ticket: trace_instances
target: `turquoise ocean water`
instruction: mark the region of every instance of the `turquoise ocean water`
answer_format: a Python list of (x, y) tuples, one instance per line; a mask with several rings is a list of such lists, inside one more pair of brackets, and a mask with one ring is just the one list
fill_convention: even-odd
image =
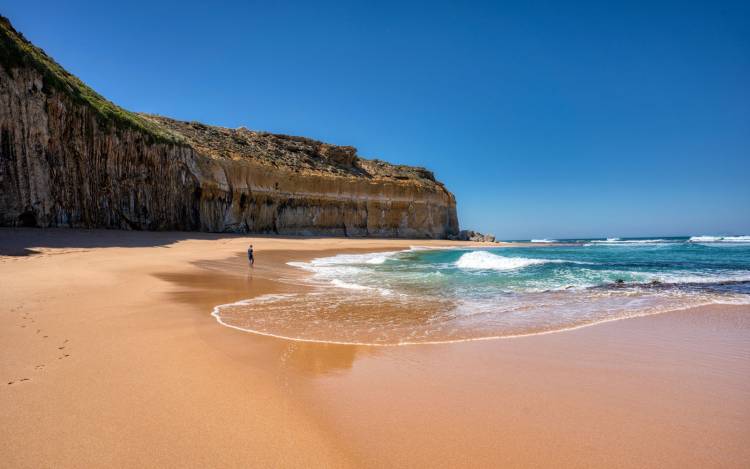
[(312, 274), (304, 281), (312, 287), (307, 293), (265, 296), (215, 308), (214, 315), (224, 324), (253, 332), (303, 340), (346, 343), (389, 345), (473, 340), (554, 332), (615, 320), (710, 304), (750, 304), (750, 236), (723, 237), (698, 236), (694, 237), (557, 240), (535, 240), (530, 247), (439, 249), (414, 248), (398, 252), (341, 255), (289, 264)]

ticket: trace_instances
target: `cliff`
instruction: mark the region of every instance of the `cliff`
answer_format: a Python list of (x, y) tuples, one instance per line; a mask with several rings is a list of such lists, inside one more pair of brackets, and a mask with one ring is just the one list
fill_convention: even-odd
[(97, 94), (18, 33), (6, 18), (0, 17), (0, 226), (56, 226), (162, 230), (231, 231), (261, 233), (442, 238), (459, 232), (454, 196), (424, 168), (402, 166), (361, 158), (354, 147), (332, 145), (306, 138), (240, 129), (230, 129), (125, 111)]

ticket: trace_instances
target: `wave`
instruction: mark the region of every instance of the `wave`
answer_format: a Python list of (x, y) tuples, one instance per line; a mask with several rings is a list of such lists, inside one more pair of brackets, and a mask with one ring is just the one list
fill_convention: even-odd
[[(714, 304), (745, 305), (749, 303), (748, 296), (726, 295), (659, 295), (647, 294), (634, 304), (629, 294), (618, 295), (592, 290), (567, 293), (555, 292), (544, 292), (521, 296), (479, 299), (465, 299), (429, 313), (424, 320), (399, 321), (400, 315), (382, 315), (377, 308), (371, 313), (365, 308), (356, 315), (350, 315), (351, 307), (363, 308), (360, 298), (341, 297), (332, 302), (321, 302), (318, 294), (292, 294), (268, 295), (215, 306), (211, 314), (218, 323), (226, 327), (255, 334), (302, 342), (378, 346), (395, 346), (462, 342), (482, 340), (507, 339), (564, 332), (609, 322)], [(418, 306), (424, 299), (414, 298), (400, 306), (396, 303), (386, 303), (397, 312)], [(312, 303), (318, 303), (316, 308), (307, 308)]]
[(693, 236), (687, 241), (693, 243), (750, 243), (750, 236), (746, 235), (740, 236), (710, 236), (704, 235), (702, 236)]
[(462, 269), (483, 270), (512, 270), (534, 265), (544, 264), (552, 261), (544, 259), (536, 259), (508, 257), (501, 256), (484, 251), (473, 251), (462, 255), (455, 263), (455, 266)]
[(392, 291), (388, 289), (382, 288), (371, 287), (352, 283), (345, 282), (339, 279), (332, 279), (331, 284), (337, 287), (351, 290), (368, 291), (376, 291), (384, 295), (391, 295)]
[[(571, 248), (546, 248), (542, 251), (502, 249), (452, 249), (456, 252), (398, 256), (396, 252), (347, 254), (288, 264), (311, 271), (304, 281), (308, 288), (294, 295), (270, 295), (215, 307), (213, 315), (221, 324), (241, 330), (295, 340), (382, 345), (395, 345), (446, 342), (530, 335), (568, 330), (604, 322), (707, 304), (750, 304), (750, 267), (743, 251), (681, 249), (672, 254), (670, 249), (653, 250), (654, 242), (663, 246), (683, 245), (689, 239), (610, 239), (608, 244), (596, 244), (604, 250), (580, 250), (578, 259)], [(634, 243), (648, 245), (628, 248), (603, 248)], [(589, 264), (593, 267), (576, 268), (576, 264)], [(735, 240), (742, 237), (712, 237)]]
[(373, 265), (382, 264), (392, 257), (404, 251), (393, 251), (389, 252), (382, 252), (358, 254), (341, 254), (329, 257), (318, 258), (314, 259), (309, 262), (286, 262), (290, 266), (314, 271), (321, 267), (328, 267), (350, 265), (357, 265), (368, 264)]
[(313, 284), (320, 286), (332, 286), (338, 288), (368, 292), (377, 292), (384, 296), (391, 295), (392, 291), (386, 288), (381, 288), (343, 280), (344, 279), (350, 280), (367, 271), (368, 266), (376, 266), (384, 263), (394, 256), (407, 251), (395, 251), (355, 254), (341, 254), (329, 257), (315, 258), (308, 262), (301, 262), (297, 261), (287, 262), (287, 265), (314, 273), (308, 280)]
[(651, 274), (654, 280), (658, 280), (664, 283), (678, 285), (701, 284), (743, 283), (744, 282), (750, 282), (750, 272), (733, 272), (731, 273), (714, 273), (710, 274), (690, 273), (680, 274), (676, 273), (656, 274)]
[(623, 240), (619, 238), (609, 238), (606, 240), (593, 240), (589, 243), (602, 244), (647, 244), (664, 243), (668, 243), (675, 242), (665, 239), (645, 239), (627, 240)]
[(533, 243), (554, 243), (558, 242), (557, 240), (553, 239), (548, 239), (544, 238), (546, 239), (531, 239), (530, 242)]
[(318, 267), (328, 267), (352, 265), (352, 266), (365, 264), (374, 265), (382, 264), (396, 256), (404, 253), (422, 251), (444, 250), (453, 249), (450, 247), (413, 245), (407, 249), (396, 251), (377, 252), (356, 254), (340, 254), (328, 257), (316, 258), (308, 262), (299, 262), (297, 261), (287, 262), (287, 265), (308, 270), (317, 270)]
[(750, 236), (746, 235), (742, 235), (744, 236), (727, 236), (723, 238), (724, 243), (725, 242), (750, 242)]
[(457, 249), (453, 246), (432, 246), (412, 245), (407, 249), (400, 252), (405, 252), (428, 251), (436, 251), (440, 250), (444, 251), (446, 250)]

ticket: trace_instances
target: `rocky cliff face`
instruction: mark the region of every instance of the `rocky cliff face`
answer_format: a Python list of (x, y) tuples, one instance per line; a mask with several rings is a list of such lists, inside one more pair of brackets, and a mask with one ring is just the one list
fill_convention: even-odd
[(453, 195), (426, 169), (393, 165), (359, 157), (354, 148), (331, 145), (309, 139), (247, 130), (214, 127), (125, 111), (101, 97), (18, 34), (6, 19), (0, 17), (0, 226), (58, 226), (164, 230), (232, 231), (262, 233), (442, 238), (459, 232)]

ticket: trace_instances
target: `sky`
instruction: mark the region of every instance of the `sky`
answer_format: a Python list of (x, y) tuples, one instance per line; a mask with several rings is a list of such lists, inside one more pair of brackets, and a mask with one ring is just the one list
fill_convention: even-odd
[(430, 168), (456, 196), (461, 227), (493, 233), (501, 239), (750, 234), (750, 1), (553, 2), (339, 2), (47, 1), (0, 0), (0, 10), (24, 35), (102, 95), (127, 109), (212, 124), (307, 136), (332, 143), (356, 146), (361, 156)]

